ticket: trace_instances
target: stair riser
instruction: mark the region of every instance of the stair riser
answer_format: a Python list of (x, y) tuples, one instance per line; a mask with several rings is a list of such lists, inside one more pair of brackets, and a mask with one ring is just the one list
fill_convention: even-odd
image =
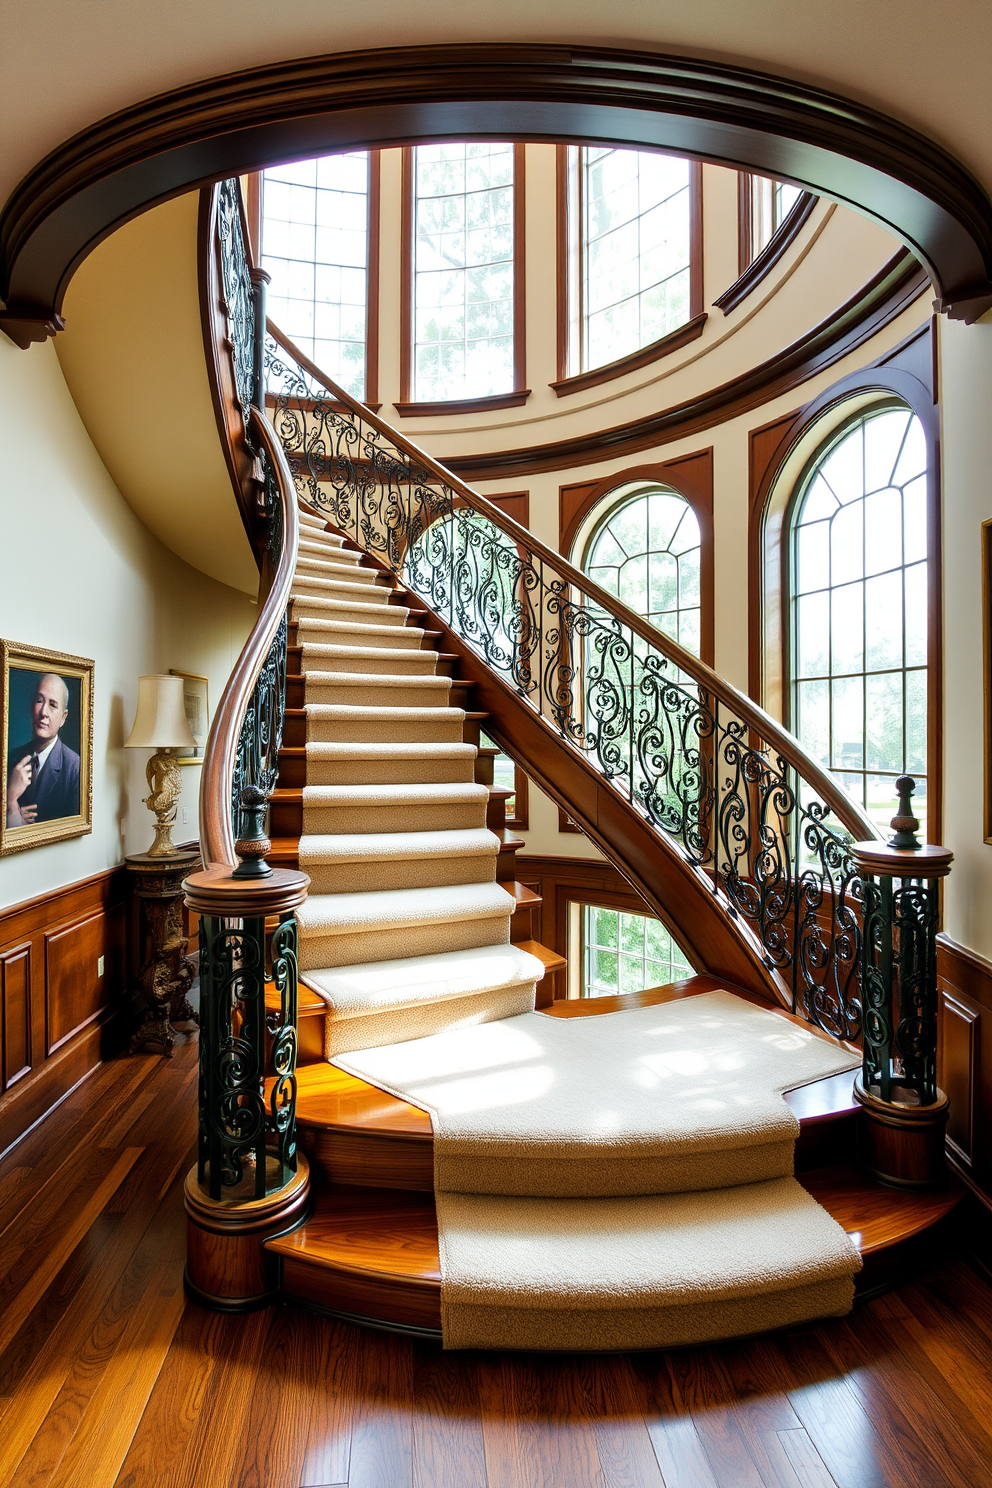
[(387, 928), (368, 929), (360, 932), (334, 935), (309, 935), (302, 925), (299, 948), (299, 963), (301, 970), (315, 970), (464, 950), (479, 947), (508, 944), (508, 917), (500, 916)]
[(436, 855), (429, 858), (402, 860), (366, 860), (331, 866), (306, 866), (305, 870), (311, 878), (311, 894), (375, 891), (495, 882), (495, 858), (488, 855), (484, 857), (443, 857)]
[(435, 720), (385, 721), (308, 718), (307, 742), (394, 743), (461, 743), (462, 727), (460, 718), (456, 715), (442, 716)]
[(297, 644), (376, 647), (420, 651), (423, 633), (420, 629), (389, 626), (384, 633), (377, 632), (370, 621), (369, 625), (358, 624), (352, 629), (308, 618), (296, 624)]
[(451, 690), (446, 679), (425, 678), (421, 680), (391, 684), (351, 680), (320, 681), (311, 674), (306, 677), (305, 702), (310, 703), (348, 706), (389, 707), (443, 707), (447, 704)]
[(330, 601), (319, 595), (300, 595), (293, 597), (291, 611), (294, 622), (301, 625), (312, 619), (327, 620), (332, 618), (354, 624), (388, 624), (398, 632), (403, 628), (407, 612), (399, 607), (382, 605), (370, 602), (367, 607), (364, 603), (350, 602), (346, 599)]
[[(471, 783), (474, 779), (472, 758), (434, 760), (349, 760), (343, 761), (309, 760), (306, 767), (306, 779), (291, 783), (315, 785), (400, 784), (411, 783)], [(280, 782), (287, 785), (291, 782), (280, 775)]]
[(313, 578), (319, 579), (340, 580), (351, 583), (374, 585), (377, 577), (375, 571), (360, 567), (357, 563), (344, 562), (303, 554), (298, 560), (296, 568), (296, 583)]
[[(485, 802), (468, 801), (461, 803), (390, 804), (378, 806), (370, 804), (333, 806), (307, 805), (302, 808), (302, 835), (312, 835), (362, 832), (366, 833), (449, 830), (485, 827)], [(293, 809), (273, 806), (272, 812)], [(276, 830), (275, 835), (293, 835)]]
[(357, 581), (353, 578), (319, 577), (303, 573), (295, 576), (292, 589), (292, 599), (309, 597), (356, 601), (386, 607), (391, 591), (383, 587)]
[(331, 670), (348, 673), (431, 676), (436, 674), (437, 658), (436, 653), (412, 649), (401, 657), (396, 656), (391, 647), (388, 655), (381, 656), (369, 655), (357, 657), (335, 654), (322, 654), (318, 648), (304, 646), (301, 666), (305, 675), (308, 670)]

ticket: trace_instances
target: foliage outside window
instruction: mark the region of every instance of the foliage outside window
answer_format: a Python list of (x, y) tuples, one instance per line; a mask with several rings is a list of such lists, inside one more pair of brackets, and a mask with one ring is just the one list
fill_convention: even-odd
[(688, 502), (674, 491), (657, 486), (618, 504), (599, 528), (586, 551), (584, 570), (593, 580), (697, 656), (700, 651), (700, 575), (701, 541), (698, 519)]
[(514, 391), (514, 145), (490, 143), (424, 145), (413, 148), (413, 397), (416, 402), (448, 401), (497, 395)]
[(906, 408), (889, 406), (864, 413), (843, 428), (818, 455), (801, 488), (791, 524), (791, 705), (794, 732), (821, 763), (831, 769), (879, 827), (886, 828), (893, 811), (895, 777), (910, 772), (918, 782), (913, 808), (922, 821), (926, 815), (928, 578), (927, 571), (927, 460), (925, 436), (919, 419)]
[(580, 996), (592, 997), (640, 991), (694, 975), (695, 971), (660, 920), (593, 905), (582, 905), (581, 909), (582, 921), (582, 979)]
[(610, 363), (645, 348), (690, 320), (691, 197), (689, 161), (656, 152), (581, 146), (567, 148), (568, 281), (569, 319), (567, 373), (575, 375)]
[(368, 152), (351, 152), (270, 168), (262, 172), (261, 229), (262, 266), (269, 272), (268, 313), (272, 319), (329, 377), (358, 398), (366, 397), (370, 159)]

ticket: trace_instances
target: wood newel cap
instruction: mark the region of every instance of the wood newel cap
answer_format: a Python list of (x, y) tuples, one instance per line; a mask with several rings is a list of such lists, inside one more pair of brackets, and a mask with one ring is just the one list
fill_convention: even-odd
[(861, 874), (898, 878), (937, 878), (948, 875), (954, 854), (943, 846), (928, 844), (915, 849), (894, 848), (888, 844), (875, 840), (851, 843), (850, 851)]
[(231, 866), (215, 865), (191, 875), (183, 881), (186, 905), (199, 914), (237, 918), (262, 918), (296, 908), (306, 900), (310, 882), (309, 876), (296, 870), (275, 868), (266, 878), (234, 878)]

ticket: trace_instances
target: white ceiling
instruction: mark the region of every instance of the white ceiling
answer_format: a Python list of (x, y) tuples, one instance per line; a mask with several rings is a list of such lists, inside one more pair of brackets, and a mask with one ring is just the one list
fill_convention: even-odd
[(321, 52), (450, 41), (551, 41), (675, 51), (764, 69), (837, 91), (903, 119), (951, 150), (992, 190), (992, 138), (988, 106), (992, 50), (992, 3), (984, 0), (690, 0), (515, 0), (469, 6), (457, 0), (227, 0), (0, 0), (0, 201), (44, 153), (98, 118), (154, 93), (223, 72)]

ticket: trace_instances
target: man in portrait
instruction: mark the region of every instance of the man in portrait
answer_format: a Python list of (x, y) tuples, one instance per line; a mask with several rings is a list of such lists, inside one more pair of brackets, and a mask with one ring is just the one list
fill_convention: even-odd
[(30, 707), (32, 735), (31, 741), (8, 752), (7, 804), (6, 825), (11, 828), (78, 815), (80, 808), (80, 756), (65, 744), (59, 736), (69, 714), (69, 690), (64, 678), (51, 672), (39, 677)]

